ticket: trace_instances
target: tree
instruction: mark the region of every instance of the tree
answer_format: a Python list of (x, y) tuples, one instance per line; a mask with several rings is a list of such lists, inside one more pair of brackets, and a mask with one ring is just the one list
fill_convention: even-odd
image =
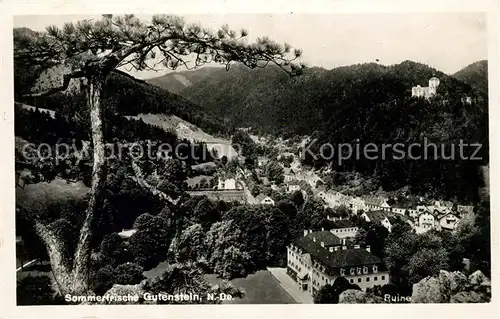
[(64, 300), (58, 297), (54, 297), (54, 291), (52, 287), (50, 278), (47, 276), (29, 276), (19, 281), (18, 281), (16, 290), (17, 296), (17, 305), (60, 305), (64, 304)]
[(110, 264), (105, 266), (91, 272), (90, 285), (92, 290), (98, 295), (104, 295), (113, 285), (115, 281), (114, 274), (114, 269)]
[(103, 258), (107, 258), (113, 262), (113, 265), (120, 264), (126, 262), (129, 257), (128, 251), (126, 249), (125, 244), (122, 238), (116, 233), (112, 233), (104, 236), (100, 246), (100, 252)]
[(241, 237), (243, 233), (234, 224), (233, 220), (224, 220), (224, 221), (214, 223), (206, 235), (205, 244), (207, 248), (207, 260), (208, 264), (213, 270), (217, 274), (224, 278), (231, 278), (243, 276), (247, 275), (247, 270), (252, 262), (251, 257), (246, 251), (247, 249), (243, 248)]
[(250, 136), (248, 133), (242, 130), (237, 130), (232, 137), (231, 142), (232, 145), (239, 153), (246, 158), (256, 157), (256, 144), (254, 140)]
[(291, 200), (297, 209), (300, 210), (302, 207), (304, 203), (304, 199), (303, 195), (301, 191), (296, 191), (292, 194), (291, 199)]
[(334, 281), (333, 285), (327, 284), (321, 287), (315, 295), (314, 298), (314, 303), (318, 304), (323, 303), (328, 303), (337, 304), (339, 301), (339, 297), (341, 293), (347, 290), (353, 289), (354, 290), (361, 290), (358, 286), (354, 284), (350, 284), (348, 280), (345, 277), (339, 276)]
[(176, 261), (182, 263), (186, 262), (191, 261), (195, 262), (206, 254), (205, 235), (203, 228), (201, 224), (193, 224), (185, 229), (181, 234), (177, 240), (176, 238), (176, 243), (174, 251), (170, 250), (174, 253)]
[(128, 263), (122, 264), (116, 267), (114, 271), (114, 283), (118, 284), (127, 285), (131, 285), (135, 284), (140, 283), (143, 278), (144, 278), (143, 273), (143, 268), (137, 264), (129, 262)]
[(196, 304), (206, 303), (219, 304), (223, 301), (218, 298), (213, 298), (213, 300), (205, 299), (207, 295), (212, 294), (218, 296), (223, 293), (228, 294), (236, 298), (244, 296), (242, 292), (235, 288), (227, 281), (223, 281), (220, 285), (214, 286), (207, 282), (203, 266), (197, 263), (190, 262), (188, 263), (178, 263), (169, 265), (162, 275), (153, 278), (146, 281), (144, 285), (144, 290), (149, 292), (153, 295), (158, 294), (166, 294), (170, 295), (183, 294), (196, 294), (201, 296), (200, 300), (192, 299), (194, 300), (158, 300), (159, 304), (191, 303)]
[[(155, 15), (150, 22), (144, 22), (132, 15), (119, 16), (103, 15), (101, 20), (86, 20), (76, 23), (66, 23), (62, 29), (52, 26), (44, 32), (14, 32), (14, 57), (17, 62), (27, 65), (38, 65), (46, 69), (54, 65), (65, 65), (71, 71), (63, 75), (62, 85), (50, 88), (44, 91), (26, 94), (32, 97), (42, 97), (67, 90), (72, 79), (84, 79), (80, 82), (85, 88), (87, 107), (90, 117), (93, 159), (90, 197), (78, 239), (77, 248), (71, 263), (61, 262), (64, 246), (51, 230), (47, 229), (42, 220), (37, 220), (36, 225), (37, 232), (47, 247), (54, 275), (60, 284), (60, 294), (90, 294), (89, 283), (92, 231), (92, 222), (98, 206), (106, 175), (106, 169), (103, 118), (104, 111), (102, 103), (103, 87), (110, 74), (120, 67), (131, 66), (139, 70), (154, 69), (147, 63), (160, 55), (159, 61), (166, 67), (172, 69), (182, 66), (191, 69), (212, 62), (224, 64), (227, 70), (232, 62), (238, 62), (250, 68), (264, 67), (271, 62), (293, 76), (301, 74), (304, 66), (291, 63), (301, 55), (300, 50), (295, 50), (292, 59), (286, 58), (292, 48), (287, 44), (282, 46), (266, 38), (259, 38), (256, 43), (248, 44), (243, 41), (248, 32), (242, 30), (240, 38), (226, 26), (215, 32), (196, 25), (186, 25), (180, 17)], [(137, 167), (134, 171), (138, 175), (136, 181), (155, 195), (171, 203), (177, 202), (163, 192), (159, 191), (146, 182)], [(193, 55), (197, 56), (191, 66), (186, 62), (186, 58)]]
[(279, 163), (275, 161), (270, 161), (266, 167), (266, 173), (269, 180), (273, 181), (279, 184), (283, 183), (284, 179), (284, 170)]
[(160, 262), (164, 261), (167, 257), (168, 249), (173, 236), (173, 232), (167, 220), (162, 216), (155, 216), (147, 227), (134, 233), (129, 240), (129, 249), (134, 257), (134, 262), (138, 264), (146, 269), (150, 269), (156, 266)]
[(413, 284), (428, 276), (434, 276), (438, 274), (440, 269), (448, 269), (448, 258), (447, 253), (441, 238), (431, 231), (421, 234), (416, 234), (405, 222), (401, 222), (394, 225), (390, 234), (387, 239), (384, 259), (391, 275), (391, 281), (396, 284), (402, 293), (407, 295), (411, 293), (411, 288)]
[(148, 228), (151, 224), (153, 220), (154, 216), (148, 213), (145, 213), (138, 216), (133, 225), (134, 229), (139, 230), (144, 230)]

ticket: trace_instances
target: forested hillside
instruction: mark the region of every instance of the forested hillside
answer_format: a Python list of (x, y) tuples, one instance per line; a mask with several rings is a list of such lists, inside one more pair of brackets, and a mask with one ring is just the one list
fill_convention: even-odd
[[(264, 69), (250, 70), (236, 66), (228, 70), (214, 71), (211, 76), (182, 90), (181, 95), (202, 106), (206, 112), (229, 119), (241, 126), (253, 128), (257, 131), (288, 136), (307, 134), (317, 137), (316, 150), (323, 143), (339, 144), (344, 143), (353, 143), (359, 139), (361, 145), (368, 143), (384, 144), (401, 142), (408, 143), (422, 141), (425, 136), (430, 142), (447, 145), (455, 144), (454, 154), (458, 154), (458, 145), (461, 139), (466, 143), (479, 143), (483, 145), (476, 157), (482, 157), (482, 161), (462, 161), (457, 157), (452, 161), (399, 161), (356, 159), (335, 166), (339, 170), (355, 170), (380, 179), (384, 189), (392, 189), (409, 184), (419, 191), (439, 192), (444, 196), (472, 199), (476, 197), (479, 178), (476, 168), (488, 162), (488, 113), (487, 96), (480, 86), (463, 82), (428, 66), (410, 61), (388, 67), (372, 63), (341, 67), (330, 70), (319, 68), (309, 68), (302, 77), (289, 78), (277, 68), (269, 67)], [(437, 96), (429, 100), (411, 98), (411, 87), (417, 85), (428, 86), (428, 81), (433, 75), (440, 79)], [(472, 97), (471, 106), (461, 100), (466, 96)], [(319, 161), (313, 163), (322, 166), (330, 161)], [(306, 163), (313, 164), (309, 158)]]
[(488, 93), (488, 60), (481, 60), (483, 61), (478, 61), (467, 66), (454, 74), (452, 75), (457, 79), (474, 87), (486, 94)]
[(160, 87), (167, 90), (172, 93), (178, 94), (185, 88), (192, 85), (197, 83), (202, 80), (206, 78), (210, 78), (213, 73), (218, 74), (221, 69), (220, 67), (205, 67), (192, 71), (184, 71), (167, 73), (167, 74), (149, 79), (146, 80), (147, 83)]

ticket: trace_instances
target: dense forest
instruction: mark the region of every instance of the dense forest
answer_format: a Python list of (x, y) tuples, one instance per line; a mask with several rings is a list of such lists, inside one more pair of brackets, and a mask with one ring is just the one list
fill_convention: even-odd
[(457, 79), (474, 87), (482, 92), (486, 94), (488, 93), (488, 60), (482, 60), (471, 64), (462, 69), (454, 74), (452, 75)]
[[(428, 66), (410, 61), (406, 61), (396, 65), (384, 66), (373, 63), (354, 65), (327, 70), (315, 67), (308, 69), (301, 77), (289, 78), (272, 67), (252, 71), (237, 66), (228, 70), (212, 70), (209, 77), (195, 82), (179, 93), (217, 116), (227, 118), (245, 127), (251, 127), (258, 133), (269, 133), (288, 137), (305, 134), (313, 136), (315, 142), (311, 149), (317, 153), (320, 146), (326, 142), (334, 146), (345, 143), (364, 145), (371, 143), (378, 145), (402, 143), (407, 146), (412, 143), (423, 143), (424, 139), (443, 147), (445, 155), (454, 159), (442, 159), (440, 148), (436, 160), (392, 160), (390, 152), (385, 159), (372, 160), (365, 158), (354, 158), (339, 164), (337, 159), (330, 160), (306, 158), (304, 162), (318, 167), (331, 162), (338, 171), (356, 171), (376, 178), (385, 190), (391, 190), (410, 185), (416, 193), (428, 193), (432, 196), (451, 198), (473, 201), (477, 201), (477, 189), (482, 185), (478, 168), (488, 162), (488, 99), (484, 88), (487, 77), (483, 63), (467, 67), (454, 78)], [(411, 98), (411, 88), (416, 85), (427, 86), (429, 79), (434, 76), (440, 79), (437, 95), (429, 100)], [(482, 144), (481, 150), (474, 156), (482, 160), (462, 160), (459, 156), (460, 141), (466, 144)], [(463, 153), (470, 158), (476, 149), (471, 147)], [(464, 102), (463, 97), (469, 97), (473, 100), (470, 105)], [(423, 155), (421, 148), (414, 156)]]

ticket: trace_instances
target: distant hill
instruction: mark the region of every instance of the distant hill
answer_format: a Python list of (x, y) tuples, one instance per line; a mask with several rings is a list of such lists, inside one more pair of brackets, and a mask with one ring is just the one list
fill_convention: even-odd
[(467, 66), (454, 74), (453, 73), (453, 77), (476, 88), (482, 92), (487, 94), (488, 90), (488, 60), (482, 60), (473, 63)]
[(209, 78), (212, 74), (216, 73), (221, 70), (221, 67), (210, 67), (206, 66), (196, 70), (190, 71), (174, 72), (168, 73), (164, 75), (146, 80), (147, 83), (154, 85), (169, 91), (169, 92), (178, 94), (184, 89), (206, 78)]
[(205, 78), (181, 90), (180, 94), (202, 107), (206, 112), (222, 118), (226, 118), (242, 127), (252, 127), (270, 133), (310, 134), (317, 130), (337, 113), (346, 108), (352, 109), (362, 105), (366, 106), (396, 100), (401, 102), (411, 97), (411, 87), (416, 85), (427, 86), (429, 77), (436, 76), (441, 80), (440, 89), (444, 95), (448, 94), (454, 96), (472, 93), (471, 86), (428, 66), (410, 61), (406, 61), (400, 64), (392, 66), (384, 66), (373, 63), (355, 65), (327, 70), (315, 67), (307, 70), (302, 77), (290, 78), (278, 68), (270, 65), (266, 68), (251, 70), (243, 66), (234, 66), (227, 72), (223, 69), (211, 72), (210, 78)]
[[(435, 143), (458, 145), (461, 140), (482, 144), (481, 161), (438, 161), (434, 162), (406, 160), (395, 161), (384, 159), (353, 158), (340, 164), (336, 157), (321, 159), (304, 158), (305, 164), (320, 166), (331, 162), (336, 171), (356, 171), (375, 178), (385, 190), (397, 189), (409, 185), (413, 191), (438, 196), (477, 199), (477, 190), (481, 182), (478, 167), (488, 161), (488, 113), (486, 93), (474, 86), (426, 65), (410, 61), (405, 61), (397, 65), (385, 66), (374, 63), (359, 64), (327, 70), (320, 68), (310, 68), (300, 77), (290, 78), (277, 67), (251, 70), (243, 66), (234, 65), (229, 71), (223, 70), (214, 71), (210, 76), (181, 90), (180, 94), (201, 106), (204, 111), (220, 118), (226, 118), (242, 127), (252, 127), (254, 133), (270, 133), (290, 137), (298, 135), (311, 135), (317, 143), (310, 149), (318, 154), (321, 144), (335, 145), (359, 142), (360, 146), (370, 143), (381, 144), (422, 142), (424, 136)], [(429, 100), (411, 98), (411, 86), (427, 86), (430, 78), (436, 76), (440, 81), (437, 96)], [(473, 97), (472, 106), (462, 103), (463, 96)]]

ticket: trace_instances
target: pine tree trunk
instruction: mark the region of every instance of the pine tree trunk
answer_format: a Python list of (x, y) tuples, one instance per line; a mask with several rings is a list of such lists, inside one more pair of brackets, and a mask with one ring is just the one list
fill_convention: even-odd
[(44, 225), (38, 221), (35, 224), (35, 228), (38, 235), (42, 240), (47, 248), (47, 251), (51, 266), (51, 269), (54, 276), (55, 283), (54, 288), (59, 294), (64, 295), (70, 292), (71, 281), (69, 261), (66, 258), (64, 253), (66, 248), (63, 242), (51, 231)]
[(92, 181), (88, 206), (85, 212), (86, 216), (81, 230), (73, 264), (72, 275), (71, 290), (73, 294), (88, 294), (92, 292), (89, 286), (90, 266), (91, 251), (92, 225), (102, 189), (104, 185), (105, 175), (105, 149), (103, 123), (103, 111), (101, 103), (101, 98), (106, 77), (100, 73), (90, 75), (87, 90), (87, 102), (89, 107), (91, 124), (91, 130), (93, 146), (93, 164)]

